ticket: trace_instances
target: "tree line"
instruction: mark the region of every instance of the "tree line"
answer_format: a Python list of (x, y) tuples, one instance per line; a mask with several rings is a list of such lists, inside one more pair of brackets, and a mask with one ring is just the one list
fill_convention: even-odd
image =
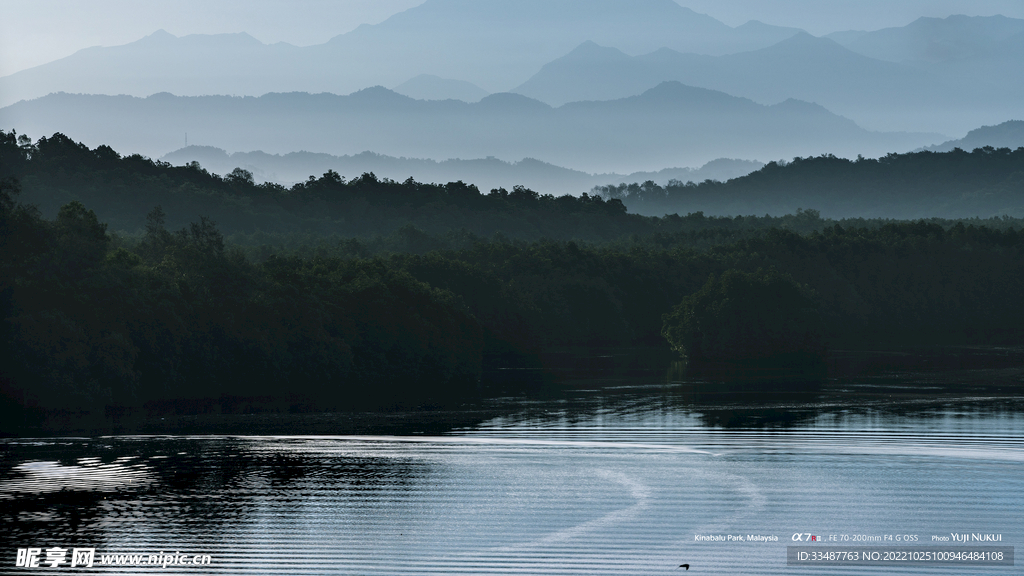
[(958, 148), (948, 152), (925, 151), (901, 154), (892, 153), (877, 159), (859, 157), (851, 160), (829, 154), (770, 163), (750, 174), (724, 182), (710, 181), (699, 183), (672, 180), (665, 187), (652, 182), (599, 186), (590, 192), (609, 200), (621, 200), (631, 212), (648, 215), (679, 214), (701, 210), (709, 214), (786, 214), (800, 207), (812, 207), (832, 218), (913, 218), (932, 217), (955, 218), (1003, 216), (1024, 217), (1024, 148), (1010, 149), (987, 146), (968, 152)]
[[(542, 239), (573, 240), (599, 244), (617, 243), (635, 236), (665, 242), (682, 235), (702, 234), (705, 247), (752, 236), (776, 227), (806, 234), (838, 223), (844, 227), (878, 227), (893, 219), (898, 211), (838, 219), (821, 216), (833, 196), (847, 194), (852, 201), (867, 201), (857, 189), (849, 190), (852, 172), (876, 170), (870, 180), (885, 184), (881, 199), (906, 197), (916, 206), (933, 206), (942, 189), (973, 190), (971, 182), (997, 181), (1022, 173), (1017, 152), (970, 153), (959, 165), (940, 155), (895, 155), (889, 160), (853, 162), (827, 157), (772, 164), (744, 178), (725, 183), (680, 184), (659, 187), (652, 182), (596, 189), (579, 197), (543, 194), (520, 186), (484, 192), (464, 182), (438, 184), (382, 179), (368, 172), (348, 180), (332, 170), (287, 188), (275, 183), (255, 183), (251, 174), (240, 167), (223, 176), (211, 173), (195, 163), (179, 167), (137, 155), (124, 156), (104, 145), (92, 149), (59, 133), (34, 141), (26, 136), (0, 131), (0, 177), (15, 177), (22, 183), (21, 201), (37, 206), (45, 217), (54, 218), (62, 206), (76, 200), (91, 208), (118, 235), (142, 235), (149, 210), (160, 204), (168, 226), (177, 229), (206, 216), (217, 222), (219, 230), (235, 244), (252, 246), (293, 246), (356, 238), (371, 250), (399, 249), (410, 243), (408, 230), (421, 230), (448, 247), (460, 246), (460, 238), (500, 236), (529, 242)], [(1000, 228), (1022, 225), (1024, 213), (992, 211), (983, 219), (953, 215), (944, 220), (929, 215), (928, 219), (948, 228), (958, 222)], [(380, 239), (404, 231), (404, 239), (389, 247)], [(966, 177), (950, 171), (950, 165), (964, 168)]]
[[(0, 187), (0, 409), (5, 426), (37, 425), (84, 413), (104, 420), (131, 413), (331, 410), (460, 402), (478, 393), (490, 358), (537, 358), (542, 351), (563, 346), (642, 345), (702, 354), (709, 358), (750, 357), (835, 347), (938, 343), (1019, 342), (1024, 313), (1024, 232), (1011, 221), (827, 221), (811, 210), (780, 217), (715, 218), (697, 214), (652, 219), (623, 213), (613, 204), (574, 199), (580, 213), (639, 221), (645, 228), (593, 242), (561, 238), (524, 239), (451, 228), (436, 233), (407, 224), (386, 236), (350, 238), (305, 232), (308, 242), (259, 244), (260, 231), (238, 245), (208, 216), (175, 227), (163, 207), (140, 191), (134, 203), (147, 206), (138, 234), (116, 234), (88, 204), (71, 199), (48, 218), (23, 198), (21, 180), (5, 178)], [(327, 175), (303, 185), (328, 195), (353, 184)], [(469, 195), (467, 202), (494, 202), (506, 207), (519, 200), (509, 195)], [(420, 185), (427, 195), (462, 188), (385, 182), (406, 193)], [(754, 319), (763, 302), (790, 302), (796, 318), (783, 308)], [(168, 167), (141, 160), (127, 160), (168, 179)], [(507, 222), (529, 220), (534, 211), (504, 211)], [(703, 322), (700, 332), (687, 331), (686, 314)], [(21, 157), (24, 163), (38, 160), (38, 143)], [(547, 202), (541, 195), (520, 195), (524, 204)]]

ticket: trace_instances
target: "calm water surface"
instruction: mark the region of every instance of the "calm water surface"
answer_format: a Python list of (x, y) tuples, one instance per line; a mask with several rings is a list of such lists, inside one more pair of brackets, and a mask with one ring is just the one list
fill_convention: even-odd
[[(830, 381), (818, 388), (781, 396), (719, 395), (717, 386), (691, 382), (582, 380), (547, 396), (498, 398), (489, 404), (495, 415), (439, 433), (365, 436), (138, 436), (5, 440), (0, 465), (0, 574), (53, 574), (73, 572), (66, 562), (58, 568), (15, 568), (17, 548), (96, 547), (96, 566), (83, 572), (218, 574), (680, 574), (686, 562), (696, 574), (1017, 574), (1021, 567), (796, 567), (785, 564), (793, 533), (856, 538), (912, 535), (921, 546), (933, 546), (932, 536), (968, 533), (1001, 534), (1000, 546), (1024, 546), (1024, 402), (1010, 391), (1020, 382), (1018, 371), (946, 373), (944, 377), (971, 381), (965, 389), (946, 394), (933, 386), (942, 373), (890, 374), (888, 379), (866, 378)], [(99, 567), (100, 554), (209, 554), (209, 566)], [(694, 536), (773, 535), (778, 542), (699, 542)]]

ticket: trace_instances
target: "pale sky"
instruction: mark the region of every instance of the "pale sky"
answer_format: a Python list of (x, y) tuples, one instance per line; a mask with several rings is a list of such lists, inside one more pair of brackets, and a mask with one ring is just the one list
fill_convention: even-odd
[[(421, 4), (421, 0), (0, 0), (0, 76), (67, 56), (82, 48), (126, 44), (162, 28), (175, 35), (246, 32), (266, 43), (283, 41), (302, 46), (322, 43), (365, 23), (379, 23), (393, 14)], [(754, 19), (773, 24), (802, 28), (816, 35), (842, 30), (869, 30), (905, 25), (921, 16), (945, 17), (951, 14), (984, 15), (1000, 14), (1024, 19), (1024, 0), (677, 0), (680, 4), (710, 15), (732, 26)]]

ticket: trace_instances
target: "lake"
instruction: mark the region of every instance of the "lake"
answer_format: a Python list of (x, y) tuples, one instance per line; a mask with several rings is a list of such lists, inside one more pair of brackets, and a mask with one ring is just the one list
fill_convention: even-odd
[[(0, 574), (68, 573), (73, 549), (95, 549), (92, 572), (203, 574), (677, 574), (688, 571), (711, 574), (1013, 574), (1020, 568), (946, 557), (944, 566), (898, 561), (896, 565), (787, 565), (787, 547), (854, 550), (916, 546), (920, 552), (960, 546), (1018, 548), (1024, 543), (1024, 407), (1020, 351), (983, 348), (936, 355), (859, 353), (838, 354), (831, 379), (770, 394), (757, 384), (728, 384), (678, 376), (672, 369), (628, 374), (600, 365), (576, 377), (490, 398), (462, 411), (360, 416), (378, 423), (365, 427), (348, 415), (237, 418), (214, 425), (230, 434), (145, 434), (74, 438), (3, 439), (0, 466)], [(40, 568), (18, 568), (17, 551), (39, 548)], [(67, 551), (57, 568), (46, 567), (47, 548)], [(119, 559), (143, 566), (100, 566)], [(285, 428), (307, 433), (285, 436)], [(966, 545), (951, 538), (967, 534)]]

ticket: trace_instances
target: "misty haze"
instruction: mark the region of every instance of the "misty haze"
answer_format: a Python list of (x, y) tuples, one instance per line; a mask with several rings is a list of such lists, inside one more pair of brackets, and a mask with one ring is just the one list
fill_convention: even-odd
[(0, 571), (112, 566), (212, 573), (448, 574), (843, 574), (977, 570), (1012, 574), (1014, 548), (1024, 544), (1024, 444), (1024, 6), (1015, 1), (749, 0), (216, 0), (205, 2), (10, 0), (0, 26), (0, 519)]

